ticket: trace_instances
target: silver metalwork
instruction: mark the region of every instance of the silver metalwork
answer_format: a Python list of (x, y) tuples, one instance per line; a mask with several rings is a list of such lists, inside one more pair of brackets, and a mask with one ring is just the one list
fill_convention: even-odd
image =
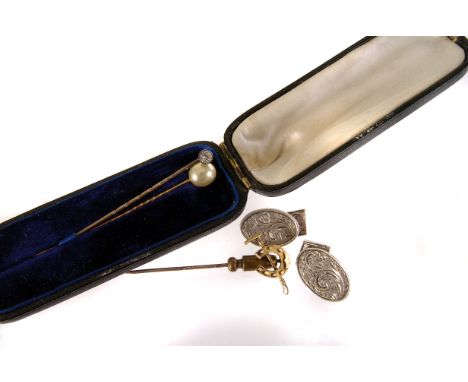
[(309, 289), (321, 298), (331, 301), (339, 301), (345, 298), (349, 291), (349, 280), (347, 274), (338, 262), (330, 253), (330, 249), (328, 246), (308, 241), (304, 241), (297, 260), (297, 266), (300, 277)]
[[(253, 244), (261, 246), (264, 245), (277, 245), (282, 246), (290, 243), (297, 238), (300, 230), (298, 222), (288, 213), (274, 209), (262, 209), (260, 210), (256, 210), (245, 216), (240, 225), (241, 231), (243, 235), (247, 240), (251, 240)], [(252, 240), (251, 239), (259, 236), (260, 239)]]
[(300, 210), (294, 211), (289, 211), (288, 214), (289, 214), (297, 221), (299, 228), (298, 236), (302, 236), (307, 234), (306, 220), (306, 216), (305, 211), (304, 209)]

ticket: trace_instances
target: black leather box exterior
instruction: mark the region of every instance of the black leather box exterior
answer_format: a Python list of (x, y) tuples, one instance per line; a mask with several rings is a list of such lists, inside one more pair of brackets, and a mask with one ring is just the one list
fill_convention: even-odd
[(282, 184), (274, 185), (266, 185), (259, 182), (250, 172), (232, 143), (233, 133), (244, 120), (253, 114), (289, 92), (318, 73), (322, 71), (354, 50), (376, 37), (365, 37), (326, 62), (242, 114), (232, 122), (225, 133), (224, 142), (231, 155), (235, 159), (243, 174), (249, 181), (252, 189), (259, 193), (269, 196), (278, 196), (292, 191), (320, 174), (381, 133), (411, 113), (459, 80), (466, 73), (468, 66), (468, 40), (464, 37), (453, 38), (454, 43), (462, 47), (465, 53), (465, 60), (459, 67), (431, 86), (386, 115), (364, 131), (313, 165)]

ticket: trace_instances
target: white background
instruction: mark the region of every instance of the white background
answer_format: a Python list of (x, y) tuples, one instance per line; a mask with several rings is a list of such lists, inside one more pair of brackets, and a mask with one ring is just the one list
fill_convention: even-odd
[[(397, 354), (411, 345), (448, 349), (461, 356), (458, 346), (468, 343), (466, 299), (468, 258), (467, 114), (468, 76), (457, 84), (322, 175), (292, 193), (274, 199), (250, 193), (245, 213), (258, 208), (307, 209), (309, 233), (306, 239), (328, 244), (350, 276), (351, 290), (347, 299), (337, 304), (320, 300), (302, 285), (294, 266), (286, 277), (291, 295), (283, 297), (279, 283), (256, 275), (214, 270), (139, 276), (124, 275), (58, 305), (20, 321), (0, 326), (0, 368), (9, 380), (32, 375), (46, 364), (48, 375), (69, 379), (110, 359), (114, 369), (139, 359), (157, 375), (159, 353), (154, 350), (155, 345), (337, 345), (396, 346)], [(226, 126), (241, 113), (325, 61), (367, 34), (446, 33), (463, 12), (439, 10), (433, 13), (452, 17), (445, 30), (407, 28), (417, 19), (418, 7), (398, 12), (398, 6), (378, 9), (368, 17), (353, 6), (320, 8), (310, 4), (255, 3), (223, 5), (213, 2), (174, 2), (164, 5), (151, 2), (3, 2), (0, 9), (0, 222), (178, 146), (201, 139), (221, 143)], [(149, 264), (159, 266), (221, 262), (231, 256), (250, 254), (255, 247), (245, 247), (238, 226), (239, 221)], [(251, 364), (256, 356), (248, 352), (226, 357), (231, 365)], [(295, 260), (303, 238), (286, 247)], [(202, 359), (202, 369), (211, 368), (212, 352)], [(263, 369), (283, 368), (262, 360)], [(368, 23), (348, 20), (357, 13)], [(188, 370), (196, 364), (184, 357)], [(454, 371), (443, 366), (441, 376)]]

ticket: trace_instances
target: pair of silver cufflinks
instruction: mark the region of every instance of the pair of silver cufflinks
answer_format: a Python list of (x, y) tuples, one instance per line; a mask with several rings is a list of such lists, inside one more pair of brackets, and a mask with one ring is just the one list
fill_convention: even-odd
[[(289, 294), (289, 289), (284, 277), (289, 268), (290, 258), (283, 247), (293, 241), (298, 237), (307, 234), (305, 210), (286, 212), (274, 209), (260, 209), (252, 212), (245, 216), (241, 223), (241, 231), (246, 240), (245, 244), (251, 243), (260, 247), (253, 255), (244, 256), (239, 259), (231, 257), (224, 263), (200, 265), (193, 265), (159, 268), (149, 268), (130, 271), (128, 273), (135, 274), (220, 268), (227, 268), (231, 273), (238, 270), (253, 271), (268, 278), (280, 280), (284, 294)], [(308, 241), (304, 241), (296, 262), (298, 272), (302, 280), (309, 289), (321, 298), (331, 301), (339, 301), (346, 297), (349, 291), (349, 281), (346, 273), (339, 263), (331, 254), (328, 246)]]
[[(304, 284), (314, 293), (324, 299), (331, 301), (339, 301), (345, 298), (349, 291), (349, 280), (347, 274), (336, 258), (331, 255), (329, 246), (309, 241), (304, 241), (296, 261), (297, 270)], [(292, 242), (299, 236), (307, 235), (305, 210), (286, 212), (275, 209), (260, 209), (252, 212), (245, 216), (241, 223), (241, 232), (248, 242), (262, 246), (284, 246)]]

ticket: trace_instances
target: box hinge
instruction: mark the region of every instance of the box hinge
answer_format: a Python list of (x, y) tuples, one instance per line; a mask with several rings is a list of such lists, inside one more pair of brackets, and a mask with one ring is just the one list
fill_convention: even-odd
[(236, 160), (232, 157), (223, 141), (219, 146), (221, 149), (223, 153), (228, 160), (235, 173), (240, 180), (247, 189), (251, 189), (251, 185), (249, 181), (242, 171)]

